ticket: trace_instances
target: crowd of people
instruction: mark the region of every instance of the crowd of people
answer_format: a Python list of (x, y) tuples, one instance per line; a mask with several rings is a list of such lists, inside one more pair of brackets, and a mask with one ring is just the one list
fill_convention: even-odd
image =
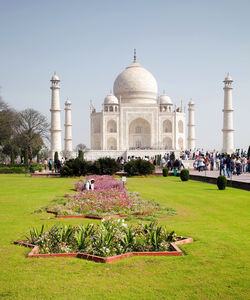
[(195, 169), (199, 171), (208, 170), (212, 171), (214, 170), (219, 171), (220, 175), (223, 175), (229, 177), (232, 175), (239, 175), (243, 173), (250, 172), (250, 161), (245, 151), (235, 151), (237, 152), (231, 155), (217, 152), (197, 153), (195, 160), (193, 165)]

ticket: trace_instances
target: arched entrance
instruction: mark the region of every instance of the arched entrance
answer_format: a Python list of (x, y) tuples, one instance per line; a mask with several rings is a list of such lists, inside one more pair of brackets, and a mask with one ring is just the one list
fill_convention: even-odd
[(139, 148), (142, 149), (146, 149), (151, 148), (151, 126), (149, 122), (142, 118), (137, 118), (130, 123), (129, 130), (129, 149), (135, 149)]

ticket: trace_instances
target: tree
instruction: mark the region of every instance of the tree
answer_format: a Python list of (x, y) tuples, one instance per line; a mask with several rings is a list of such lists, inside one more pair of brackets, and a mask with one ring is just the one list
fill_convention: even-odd
[(78, 152), (78, 156), (79, 160), (83, 161), (84, 159), (84, 155), (82, 150), (79, 150)]
[[(14, 110), (8, 107), (8, 105), (3, 101), (1, 97), (0, 98), (0, 146), (3, 146), (7, 144), (11, 144), (10, 140), (12, 140), (15, 133), (15, 125), (16, 127), (18, 121), (17, 112)], [(10, 154), (11, 153), (7, 154), (10, 155)]]
[(76, 148), (77, 153), (80, 149), (84, 154), (88, 149), (87, 146), (84, 144), (78, 144), (76, 147)]
[(56, 162), (57, 161), (59, 157), (58, 158), (58, 154), (57, 150), (54, 154), (54, 162)]
[(43, 139), (48, 139), (49, 125), (45, 116), (44, 116), (39, 112), (33, 109), (28, 109), (21, 111), (18, 115), (18, 122), (15, 127), (16, 132), (17, 134), (17, 138), (19, 146), (23, 149), (27, 149), (29, 158), (31, 159), (37, 155), (42, 148), (44, 144)]

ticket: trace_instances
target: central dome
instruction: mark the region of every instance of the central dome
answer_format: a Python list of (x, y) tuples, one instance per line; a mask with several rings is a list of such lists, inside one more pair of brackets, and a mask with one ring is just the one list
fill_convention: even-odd
[(152, 103), (156, 103), (157, 96), (158, 90), (157, 83), (153, 75), (138, 63), (135, 61), (121, 73), (119, 74), (114, 83), (113, 89), (116, 97), (119, 98), (121, 97), (121, 102), (136, 103), (143, 103), (147, 104)]

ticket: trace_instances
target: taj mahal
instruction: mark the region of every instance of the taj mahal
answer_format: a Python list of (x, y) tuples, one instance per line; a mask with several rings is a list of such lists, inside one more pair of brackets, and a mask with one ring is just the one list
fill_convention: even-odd
[[(94, 160), (98, 158), (107, 156), (115, 158), (121, 156), (125, 158), (129, 156), (141, 157), (146, 156), (153, 156), (157, 154), (163, 154), (170, 151), (179, 152), (186, 149), (195, 150), (195, 104), (193, 100), (188, 101), (188, 110), (182, 103), (178, 106), (172, 102), (171, 98), (166, 93), (158, 94), (158, 87), (157, 82), (153, 75), (140, 64), (137, 60), (135, 49), (132, 63), (121, 72), (116, 78), (113, 85), (113, 91), (104, 98), (101, 111), (97, 112), (91, 100), (90, 107), (90, 148), (85, 154), (85, 158), (89, 160)], [(56, 150), (62, 157), (61, 134), (61, 127), (60, 114), (61, 114), (59, 93), (60, 87), (60, 81), (58, 76), (54, 74), (51, 80), (51, 88), (52, 92), (51, 105), (51, 144), (50, 155), (52, 158)], [(223, 141), (223, 150), (233, 151), (232, 82), (232, 78), (228, 75), (224, 81), (224, 102)], [(64, 152), (69, 157), (73, 157), (76, 155), (73, 150), (72, 144), (71, 103), (68, 98), (65, 103), (65, 139)], [(186, 133), (186, 115), (188, 112), (187, 129), (187, 136)]]

